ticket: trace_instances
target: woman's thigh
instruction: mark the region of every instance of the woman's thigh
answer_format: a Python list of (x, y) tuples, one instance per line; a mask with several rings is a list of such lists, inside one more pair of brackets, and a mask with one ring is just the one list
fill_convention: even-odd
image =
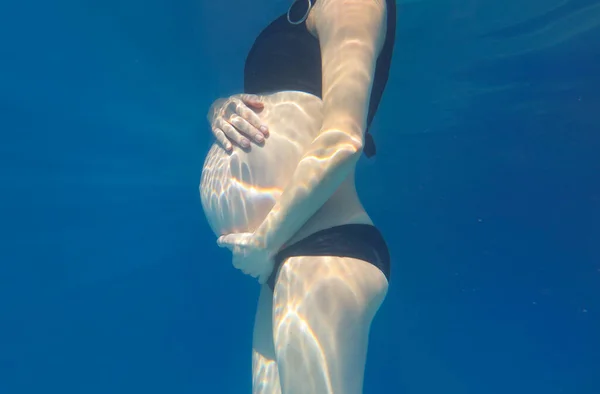
[(276, 361), (273, 338), (273, 319), (272, 315), (273, 305), (273, 292), (267, 285), (263, 285), (260, 294), (255, 317), (253, 336), (252, 365), (252, 373), (253, 379), (252, 384), (253, 390), (253, 394), (281, 394), (278, 369)]
[(361, 394), (362, 388), (370, 325), (387, 292), (387, 281), (383, 273), (370, 263), (352, 258), (312, 256), (290, 258), (281, 267), (274, 291), (273, 304), (273, 337), (282, 393), (287, 394), (321, 393), (326, 394)]

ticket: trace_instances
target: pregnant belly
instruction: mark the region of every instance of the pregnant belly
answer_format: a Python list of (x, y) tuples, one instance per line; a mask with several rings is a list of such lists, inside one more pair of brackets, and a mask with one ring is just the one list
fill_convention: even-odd
[(265, 105), (259, 116), (269, 127), (270, 135), (263, 146), (252, 145), (249, 152), (235, 146), (233, 152), (228, 153), (215, 143), (210, 149), (204, 163), (200, 184), (200, 193), (203, 209), (211, 228), (217, 236), (230, 233), (251, 232), (257, 228), (277, 201), (292, 175), (298, 163), (320, 129), (322, 119), (321, 110), (321, 100), (314, 96), (300, 92), (281, 92), (262, 97)]

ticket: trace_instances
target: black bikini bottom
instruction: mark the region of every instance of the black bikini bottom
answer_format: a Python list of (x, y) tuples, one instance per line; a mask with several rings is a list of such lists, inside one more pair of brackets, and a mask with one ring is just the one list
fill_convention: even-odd
[(278, 272), (284, 262), (290, 257), (307, 256), (328, 256), (356, 258), (370, 263), (381, 270), (388, 280), (390, 276), (390, 257), (387, 245), (379, 230), (372, 225), (364, 224), (347, 224), (321, 230), (279, 251), (275, 258), (275, 267), (267, 282), (270, 288), (274, 289)]

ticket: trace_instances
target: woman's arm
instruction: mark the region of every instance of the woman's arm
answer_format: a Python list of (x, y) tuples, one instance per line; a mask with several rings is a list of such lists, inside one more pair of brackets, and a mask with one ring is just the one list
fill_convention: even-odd
[(380, 0), (322, 0), (315, 6), (314, 29), (321, 45), (323, 82), (323, 124), (320, 132), (303, 156), (281, 197), (254, 234), (267, 250), (276, 253), (333, 194), (353, 169), (362, 151), (369, 101), (377, 59), (385, 37), (386, 15), (385, 3)]

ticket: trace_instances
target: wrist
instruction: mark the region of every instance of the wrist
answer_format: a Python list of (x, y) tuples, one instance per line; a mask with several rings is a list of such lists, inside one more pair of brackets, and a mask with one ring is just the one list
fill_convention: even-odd
[(273, 211), (271, 211), (255, 232), (255, 238), (258, 246), (264, 250), (268, 251), (270, 257), (273, 257), (280, 249), (282, 245), (276, 236), (278, 232), (276, 228), (275, 223)]

